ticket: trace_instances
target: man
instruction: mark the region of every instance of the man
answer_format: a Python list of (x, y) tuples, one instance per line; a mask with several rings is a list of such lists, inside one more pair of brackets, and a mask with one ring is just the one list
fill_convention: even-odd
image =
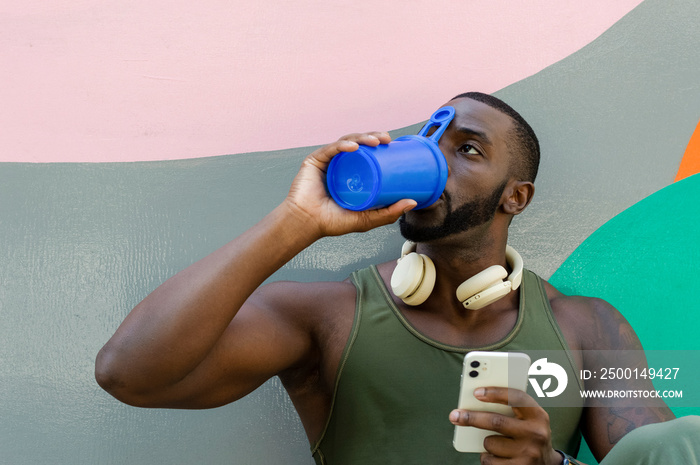
[[(674, 418), (665, 404), (641, 408), (571, 406), (545, 410), (526, 392), (492, 387), (476, 394), (482, 401), (514, 404), (515, 418), (484, 412), (451, 410), (456, 405), (462, 359), (469, 350), (557, 350), (569, 354), (566, 369), (570, 378), (599, 361), (585, 360), (581, 350), (630, 350), (642, 348), (632, 328), (614, 308), (600, 300), (565, 296), (530, 272), (524, 273), (523, 286), (479, 310), (466, 310), (454, 292), (464, 281), (495, 264), (511, 270), (506, 255), (509, 223), (531, 202), (539, 157), (538, 141), (527, 123), (506, 104), (488, 95), (469, 92), (448, 102), (457, 113), (438, 143), (450, 170), (444, 194), (431, 207), (413, 211), (416, 202), (407, 198), (380, 210), (356, 212), (341, 209), (327, 195), (324, 187), (326, 166), (338, 152), (356, 150), (359, 144), (374, 146), (391, 141), (387, 133), (351, 134), (310, 154), (304, 161), (286, 199), (255, 226), (220, 249), (169, 279), (133, 309), (97, 357), (96, 375), (100, 385), (121, 401), (142, 407), (207, 408), (223, 405), (245, 396), (273, 376), (279, 376), (301, 418), (317, 463), (563, 463), (565, 454), (576, 454), (581, 430), (595, 455), (602, 459), (630, 429)], [(417, 251), (431, 258), (438, 276), (426, 301), (413, 307), (388, 291), (396, 261), (356, 273), (347, 281), (311, 283), (281, 282), (260, 286), (271, 274), (319, 238), (369, 230), (400, 219), (402, 234), (417, 243)], [(490, 429), (503, 435), (487, 437), (483, 455), (457, 452), (451, 447), (453, 424)]]

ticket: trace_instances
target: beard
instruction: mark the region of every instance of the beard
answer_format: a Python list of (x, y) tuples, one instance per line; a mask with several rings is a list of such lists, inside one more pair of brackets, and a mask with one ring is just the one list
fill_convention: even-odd
[(416, 243), (435, 241), (479, 226), (493, 219), (500, 203), (500, 199), (507, 184), (507, 181), (494, 190), (491, 194), (465, 203), (453, 211), (451, 198), (447, 192), (444, 193), (444, 200), (448, 212), (441, 224), (434, 226), (422, 226), (407, 222), (405, 213), (399, 220), (400, 232), (404, 238)]

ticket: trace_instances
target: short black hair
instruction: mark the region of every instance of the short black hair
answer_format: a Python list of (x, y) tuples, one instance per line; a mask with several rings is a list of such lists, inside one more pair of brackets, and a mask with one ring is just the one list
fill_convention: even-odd
[(513, 120), (514, 126), (511, 139), (507, 142), (512, 155), (515, 155), (511, 166), (512, 174), (521, 180), (534, 182), (538, 171), (540, 156), (540, 151), (539, 142), (535, 133), (531, 127), (519, 113), (510, 106), (498, 98), (491, 95), (478, 92), (466, 92), (458, 95), (452, 99), (464, 98), (468, 98), (485, 104), (507, 115)]

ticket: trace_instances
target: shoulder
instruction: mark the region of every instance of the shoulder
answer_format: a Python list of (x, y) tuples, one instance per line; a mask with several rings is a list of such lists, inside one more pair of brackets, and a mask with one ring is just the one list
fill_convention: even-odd
[(332, 300), (341, 296), (350, 297), (354, 297), (355, 292), (355, 288), (349, 279), (341, 281), (319, 281), (313, 282), (279, 281), (266, 284), (262, 286), (253, 294), (252, 298), (261, 303), (265, 303), (268, 305), (286, 307), (294, 307), (300, 304), (305, 305), (313, 305), (325, 300)]
[(562, 293), (549, 283), (544, 281), (545, 288), (554, 316), (570, 346), (574, 350), (604, 350), (627, 349), (641, 349), (641, 345), (632, 327), (619, 310), (603, 299), (593, 297), (577, 296), (569, 296)]
[(259, 288), (249, 299), (251, 304), (288, 328), (307, 335), (321, 351), (329, 349), (328, 344), (341, 344), (342, 334), (349, 333), (355, 315), (356, 290), (350, 279), (342, 281), (303, 282), (281, 281), (267, 284)]
[(259, 308), (263, 308), (278, 315), (279, 317), (311, 322), (332, 313), (340, 307), (350, 305), (354, 306), (356, 291), (354, 285), (347, 279), (343, 281), (313, 282), (280, 281), (263, 285), (250, 297), (249, 301)]
[(302, 410), (316, 410), (320, 407), (312, 401), (313, 408), (305, 406), (310, 397), (316, 400), (316, 394), (324, 395), (332, 392), (340, 359), (355, 320), (356, 289), (350, 280), (331, 282), (299, 282), (283, 281), (267, 284), (258, 289), (251, 297), (253, 305), (280, 323), (280, 331), (269, 336), (274, 338), (281, 337), (288, 333), (294, 333), (307, 341), (309, 348), (304, 357), (280, 374), (280, 378), (292, 398)]

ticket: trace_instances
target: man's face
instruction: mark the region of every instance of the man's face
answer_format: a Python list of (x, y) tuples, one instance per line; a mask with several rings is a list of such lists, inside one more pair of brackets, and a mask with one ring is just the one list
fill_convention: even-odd
[(456, 110), (455, 117), (439, 141), (439, 146), (447, 161), (450, 171), (444, 193), (434, 204), (427, 208), (407, 213), (400, 220), (401, 233), (406, 238), (415, 242), (426, 242), (438, 240), (490, 222), (494, 217), (500, 205), (503, 192), (509, 179), (509, 169), (510, 155), (506, 144), (513, 124), (510, 117), (487, 105), (467, 98), (460, 98), (447, 103)]

